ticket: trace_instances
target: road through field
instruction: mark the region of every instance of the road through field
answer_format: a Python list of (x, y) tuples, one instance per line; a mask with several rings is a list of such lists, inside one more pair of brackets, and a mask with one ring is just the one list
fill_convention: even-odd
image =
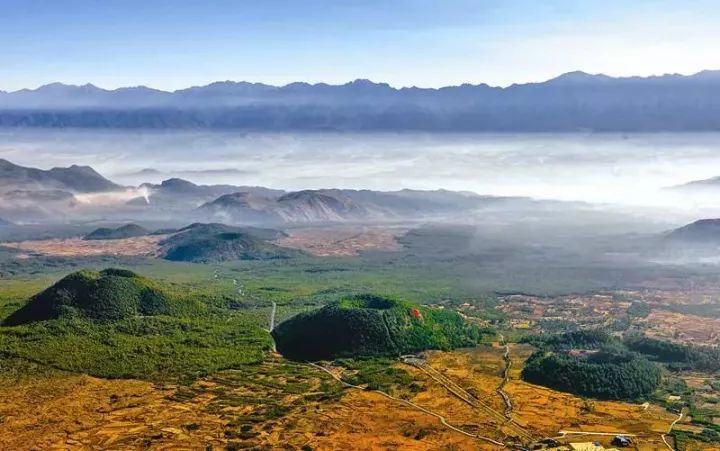
[[(383, 391), (377, 390), (370, 390), (373, 392), (395, 401), (399, 402), (435, 417), (446, 427), (454, 431), (470, 437), (479, 439), (503, 447), (507, 446), (503, 443), (493, 439), (468, 432), (450, 424), (444, 416), (406, 400), (394, 397)], [(316, 363), (310, 362), (308, 364), (317, 369), (324, 371), (344, 386), (350, 388), (367, 391), (364, 387), (359, 386), (348, 383), (326, 368)]]
[(505, 350), (503, 356), (503, 360), (505, 364), (503, 372), (503, 379), (496, 391), (503, 399), (506, 406), (505, 415), (508, 420), (512, 420), (513, 406), (510, 396), (503, 390), (509, 379), (509, 372), (512, 365), (512, 361), (510, 358), (510, 347), (502, 334), (499, 334), (500, 342), (504, 346)]
[(404, 363), (414, 366), (442, 385), (451, 393), (474, 408), (480, 410), (503, 426), (507, 426), (517, 434), (532, 442), (533, 436), (518, 424), (512, 420), (508, 420), (505, 416), (477, 398), (469, 393), (464, 389), (441, 373), (430, 366), (425, 360), (412, 357), (402, 359)]
[(668, 430), (667, 434), (663, 434), (661, 435), (662, 439), (665, 444), (671, 451), (675, 451), (675, 450), (668, 442), (666, 438), (666, 435), (671, 433), (674, 427), (678, 422), (682, 420), (683, 416), (683, 412), (680, 412), (678, 418), (673, 421), (670, 426)]

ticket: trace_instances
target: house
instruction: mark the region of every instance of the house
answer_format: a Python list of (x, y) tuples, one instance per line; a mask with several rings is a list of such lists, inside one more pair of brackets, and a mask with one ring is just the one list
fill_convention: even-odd
[(612, 441), (612, 445), (622, 447), (628, 447), (632, 445), (632, 441), (628, 438), (623, 436), (615, 436)]

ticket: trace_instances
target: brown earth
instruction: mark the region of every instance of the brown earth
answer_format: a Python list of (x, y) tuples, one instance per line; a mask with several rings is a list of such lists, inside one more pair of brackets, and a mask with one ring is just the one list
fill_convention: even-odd
[[(323, 373), (308, 367), (309, 375), (285, 377), (277, 373), (297, 371), (297, 366), (272, 361), (250, 376), (239, 371), (226, 371), (199, 381), (189, 387), (163, 386), (136, 380), (106, 380), (80, 375), (60, 375), (33, 378), (0, 386), (0, 450), (59, 450), (74, 449), (134, 450), (138, 449), (177, 450), (235, 449), (249, 447), (257, 449), (299, 449), (309, 445), (312, 449), (373, 450), (401, 449), (420, 450), (451, 449), (475, 449), (475, 440), (445, 429), (434, 417), (396, 403), (376, 393), (352, 390), (344, 392)], [(284, 392), (275, 387), (289, 385), (291, 380), (300, 381), (306, 391), (299, 393)]]
[[(216, 374), (202, 379), (189, 386), (164, 386), (136, 380), (105, 380), (86, 376), (66, 374), (33, 377), (22, 381), (0, 381), (0, 449), (24, 450), (83, 449), (131, 450), (138, 449), (171, 450), (237, 449), (243, 447), (258, 449), (377, 450), (397, 449), (422, 450), (500, 449), (497, 445), (453, 431), (443, 426), (436, 417), (374, 392), (342, 388), (338, 382), (315, 368), (274, 357), (262, 364)], [(531, 351), (527, 346), (513, 345), (510, 350), (513, 364), (506, 390), (515, 404), (513, 418), (536, 438), (556, 436), (560, 430), (638, 433), (636, 442), (641, 450), (665, 450), (660, 438), (674, 418), (661, 409), (617, 402), (589, 401), (518, 381), (521, 364)], [(504, 412), (504, 402), (495, 391), (501, 381), (503, 369), (502, 348), (486, 346), (470, 350), (428, 353), (428, 364), (497, 411)], [(409, 371), (423, 390), (417, 393), (402, 391), (410, 401), (445, 417), (450, 425), (497, 440), (512, 441), (513, 430), (451, 394), (445, 387), (415, 367), (397, 362), (396, 367)], [(608, 446), (610, 437), (587, 435), (564, 441), (600, 441)]]
[(645, 333), (649, 336), (688, 344), (709, 345), (716, 346), (720, 345), (720, 319), (694, 315), (672, 312), (664, 310), (653, 310), (650, 315), (641, 321), (645, 328)]
[[(169, 235), (151, 235), (124, 239), (110, 240), (84, 240), (80, 238), (11, 242), (0, 243), (0, 246), (21, 250), (30, 253), (54, 256), (71, 257), (111, 255), (122, 256), (153, 256), (157, 254), (160, 247), (159, 243)], [(21, 258), (28, 258), (27, 254), (21, 254)]]
[(407, 228), (381, 227), (337, 226), (333, 227), (322, 227), (295, 229), (288, 231), (289, 236), (276, 241), (278, 245), (302, 250), (316, 256), (352, 256), (364, 251), (398, 251), (403, 247), (397, 242), (397, 238), (407, 232)]
[[(505, 388), (513, 403), (513, 419), (531, 433), (535, 439), (558, 436), (560, 431), (575, 431), (636, 434), (635, 442), (640, 450), (667, 450), (659, 436), (667, 430), (674, 417), (663, 409), (652, 405), (646, 409), (639, 405), (619, 402), (587, 401), (572, 395), (526, 383), (519, 379), (522, 364), (531, 352), (531, 348), (524, 345), (511, 345), (511, 354), (512, 363), (509, 380)], [(504, 411), (504, 403), (495, 391), (502, 379), (502, 348), (479, 347), (474, 349), (449, 353), (431, 352), (428, 356), (428, 363), (488, 404), (492, 405), (499, 413)], [(454, 418), (466, 423), (473, 421), (480, 425), (480, 433), (490, 435), (497, 432), (496, 424), (478, 416), (467, 403), (462, 409), (441, 396), (436, 389), (432, 388), (418, 396), (425, 399), (429, 407), (444, 411)], [(564, 441), (599, 441), (609, 447), (612, 436), (579, 435), (574, 437), (570, 436)]]

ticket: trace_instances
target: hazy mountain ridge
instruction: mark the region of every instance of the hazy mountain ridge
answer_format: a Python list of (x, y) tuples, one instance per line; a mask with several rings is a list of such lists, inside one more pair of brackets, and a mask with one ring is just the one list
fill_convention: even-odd
[(702, 219), (671, 231), (666, 235), (670, 239), (676, 241), (694, 243), (720, 243), (720, 219)]
[[(125, 221), (149, 219), (185, 221), (210, 221), (237, 224), (265, 224), (388, 221), (397, 220), (417, 220), (457, 215), (506, 199), (483, 196), (468, 192), (405, 190), (384, 192), (380, 191), (344, 189), (328, 189), (287, 191), (256, 186), (230, 185), (199, 185), (183, 179), (175, 178), (168, 179), (159, 184), (145, 183), (135, 188), (120, 186), (103, 177), (90, 167), (74, 165), (68, 168), (55, 168), (47, 171), (19, 166), (0, 159), (0, 188), (7, 190), (0, 193), (0, 213), (11, 220), (39, 222), (64, 220), (67, 214), (77, 218), (94, 219), (100, 217)], [(513, 198), (524, 202), (528, 199)]]
[(232, 223), (253, 222), (300, 223), (325, 222), (358, 222), (406, 219), (417, 220), (445, 214), (458, 214), (468, 209), (475, 209), (488, 204), (496, 199), (473, 194), (439, 190), (432, 191), (405, 190), (390, 192), (343, 189), (321, 189), (290, 192), (278, 197), (264, 197), (258, 194), (240, 192), (224, 195), (199, 207), (198, 211), (211, 220), (219, 220)]
[(120, 185), (115, 184), (98, 173), (92, 168), (88, 166), (73, 165), (65, 168), (57, 167), (48, 170), (26, 167), (14, 164), (4, 159), (0, 159), (0, 189), (9, 187), (13, 190), (54, 191), (62, 190), (80, 193), (90, 193), (123, 189)]
[(387, 84), (361, 80), (340, 85), (293, 83), (281, 87), (255, 83), (225, 81), (169, 92), (142, 87), (105, 90), (92, 85), (74, 86), (56, 83), (31, 90), (0, 93), (0, 126), (53, 127), (184, 128), (283, 130), (417, 130), (440, 131), (563, 131), (587, 129), (603, 131), (649, 131), (720, 130), (720, 71), (704, 71), (690, 76), (674, 75), (616, 78), (573, 71), (542, 83), (517, 84), (505, 88), (467, 84), (436, 89), (426, 88), (393, 88)]
[(688, 191), (708, 189), (715, 189), (720, 187), (720, 176), (717, 176), (706, 179), (698, 180), (694, 180), (689, 182), (673, 186), (667, 188), (669, 189), (679, 191)]

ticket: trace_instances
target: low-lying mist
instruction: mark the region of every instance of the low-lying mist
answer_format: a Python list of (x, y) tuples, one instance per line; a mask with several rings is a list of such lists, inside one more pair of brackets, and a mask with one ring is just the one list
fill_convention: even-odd
[(720, 213), (720, 201), (685, 196), (663, 188), (720, 175), (720, 155), (717, 151), (720, 134), (508, 134), (504, 135), (406, 134), (358, 134), (320, 133), (274, 134), (222, 132), (157, 131), (6, 130), (0, 133), (0, 156), (19, 164), (44, 168), (86, 163), (117, 182), (132, 185), (178, 177), (205, 184), (257, 185), (290, 190), (333, 187), (381, 190), (397, 190), (402, 188), (465, 190), (487, 195), (516, 196), (607, 204), (630, 207), (639, 211), (658, 209), (658, 215), (680, 215), (678, 220)]

